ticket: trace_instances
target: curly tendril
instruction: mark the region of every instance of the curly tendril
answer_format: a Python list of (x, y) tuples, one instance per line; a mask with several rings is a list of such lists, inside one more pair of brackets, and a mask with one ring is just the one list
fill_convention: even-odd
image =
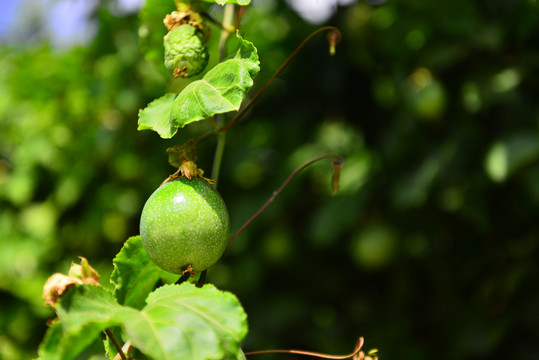
[(317, 35), (323, 32), (328, 32), (327, 37), (330, 47), (329, 51), (331, 56), (335, 54), (335, 48), (342, 38), (340, 30), (338, 28), (331, 26), (326, 26), (315, 31), (302, 41), (302, 42), (281, 65), (276, 71), (251, 99), (234, 117), (230, 122), (214, 131), (205, 134), (194, 140), (195, 145), (213, 136), (215, 136), (222, 132), (225, 132), (240, 119), (264, 92), (269, 86), (283, 71), (305, 45), (313, 39)]
[(228, 130), (236, 121), (244, 115), (244, 114), (269, 86), (273, 81), (287, 66), (304, 47), (308, 43), (317, 35), (324, 32), (328, 32), (328, 40), (330, 44), (330, 54), (334, 55), (336, 44), (341, 40), (341, 33), (338, 28), (331, 26), (327, 26), (318, 29), (305, 38), (270, 78), (258, 91), (244, 108), (240, 110), (230, 122), (218, 130), (220, 132)]
[[(363, 358), (364, 354), (361, 349), (364, 343), (364, 338), (360, 336), (356, 343), (354, 351), (352, 353), (344, 355), (333, 355), (315, 352), (300, 350), (267, 350), (248, 352), (245, 353), (246, 356), (253, 355), (261, 354), (278, 353), (284, 353), (302, 355), (320, 358), (327, 359), (344, 359), (353, 358), (358, 360)], [(360, 354), (363, 354), (362, 358)]]
[(332, 190), (333, 195), (337, 194), (340, 175), (340, 171), (344, 163), (344, 159), (340, 154), (328, 153), (312, 159), (304, 163), (294, 170), (287, 178), (278, 189), (274, 191), (272, 195), (252, 217), (244, 223), (244, 224), (228, 241), (227, 246), (229, 246), (231, 242), (265, 210), (284, 189), (296, 175), (309, 166), (314, 163), (327, 158), (332, 158), (337, 159), (332, 164), (333, 171)]

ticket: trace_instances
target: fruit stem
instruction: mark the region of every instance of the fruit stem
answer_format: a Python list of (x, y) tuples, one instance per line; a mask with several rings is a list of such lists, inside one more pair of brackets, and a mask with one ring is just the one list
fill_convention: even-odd
[(197, 282), (196, 287), (201, 287), (205, 284), (207, 275), (207, 268), (200, 273), (200, 276)]
[(221, 165), (226, 141), (226, 133), (218, 133), (217, 141), (217, 145), (215, 151), (212, 169), (212, 174), (211, 178), (214, 182), (214, 188), (216, 189), (217, 187), (220, 170)]
[(336, 190), (337, 185), (335, 183), (338, 179), (336, 172), (340, 173), (340, 169), (344, 163), (344, 159), (341, 155), (332, 153), (328, 153), (317, 157), (310, 160), (304, 163), (294, 170), (282, 184), (262, 206), (228, 241), (227, 246), (248, 226), (266, 209), (283, 190), (290, 182), (294, 177), (307, 167), (316, 162), (328, 158), (334, 158), (337, 160), (333, 162), (332, 166), (334, 170), (333, 183), (332, 181), (333, 194), (336, 194)]
[(187, 273), (182, 274), (180, 278), (175, 282), (175, 285), (179, 285), (183, 283), (189, 279), (191, 275), (189, 272), (185, 272)]

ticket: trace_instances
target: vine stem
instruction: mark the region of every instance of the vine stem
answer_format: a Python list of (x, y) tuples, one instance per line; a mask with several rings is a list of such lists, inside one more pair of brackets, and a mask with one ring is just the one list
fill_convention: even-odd
[[(195, 140), (195, 144), (201, 142), (211, 137), (225, 132), (240, 119), (264, 92), (269, 86), (282, 72), (308, 42), (317, 35), (323, 32), (329, 32), (328, 40), (330, 41), (330, 53), (333, 54), (335, 45), (340, 41), (341, 34), (338, 28), (331, 26), (326, 26), (315, 31), (302, 41), (294, 51), (281, 65), (277, 70), (270, 78), (258, 91), (251, 99), (244, 108), (241, 109), (229, 123), (214, 131), (204, 134)], [(238, 15), (241, 16), (242, 12)]]
[(334, 153), (330, 153), (319, 156), (304, 163), (294, 170), (287, 178), (278, 189), (274, 191), (272, 195), (252, 217), (244, 223), (242, 227), (227, 241), (227, 246), (257, 218), (275, 199), (279, 195), (295, 176), (299, 174), (303, 170), (307, 167), (316, 162), (328, 158), (335, 158), (336, 160), (332, 165), (334, 169), (333, 189), (333, 193), (335, 194), (340, 174), (340, 169), (344, 162), (343, 156)]
[[(235, 12), (234, 11), (234, 4), (229, 3), (225, 5), (223, 17), (223, 29), (222, 29), (219, 41), (219, 59), (220, 61), (226, 56), (226, 43), (233, 25)], [(217, 142), (212, 168), (212, 178), (214, 182), (214, 187), (217, 188), (218, 181), (226, 140), (226, 132), (218, 132)], [(222, 119), (220, 114), (216, 116), (216, 125), (221, 126)]]
[(103, 331), (105, 332), (107, 336), (111, 341), (118, 352), (118, 354), (122, 360), (128, 360), (127, 356), (124, 353), (122, 347), (110, 329), (109, 330), (108, 328)]
[(277, 76), (279, 76), (281, 73), (295, 57), (305, 46), (309, 41), (317, 35), (323, 32), (330, 32), (331, 34), (335, 34), (335, 37), (330, 39), (331, 45), (334, 50), (335, 43), (333, 42), (338, 42), (340, 40), (341, 34), (338, 28), (331, 26), (327, 26), (318, 29), (305, 38), (270, 78), (259, 90), (253, 97), (245, 107), (239, 111), (233, 119), (227, 124), (218, 130), (220, 132), (226, 132), (237, 120), (243, 116), (246, 111), (247, 111), (269, 86)]
[(363, 337), (360, 337), (356, 343), (355, 349), (352, 353), (344, 355), (332, 355), (315, 352), (300, 350), (266, 350), (250, 352), (243, 353), (247, 356), (261, 354), (278, 353), (282, 353), (295, 354), (315, 357), (327, 359), (336, 359), (336, 360), (349, 358), (354, 357), (359, 354), (363, 345), (364, 341)]

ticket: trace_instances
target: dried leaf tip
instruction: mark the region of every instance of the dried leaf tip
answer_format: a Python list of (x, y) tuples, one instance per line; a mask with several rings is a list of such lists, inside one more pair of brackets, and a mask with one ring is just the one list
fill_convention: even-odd
[(67, 290), (67, 289), (73, 285), (82, 284), (88, 284), (99, 285), (99, 275), (95, 269), (89, 265), (89, 262), (84, 257), (80, 257), (81, 261), (81, 265), (72, 263), (68, 276), (60, 273), (56, 273), (50, 276), (46, 282), (43, 289), (43, 297), (45, 301), (45, 305), (54, 308), (56, 304), (61, 297)]

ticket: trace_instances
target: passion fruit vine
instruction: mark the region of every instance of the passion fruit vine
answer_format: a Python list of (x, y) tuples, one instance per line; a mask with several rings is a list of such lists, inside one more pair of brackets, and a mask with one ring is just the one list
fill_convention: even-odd
[(219, 194), (206, 180), (199, 178), (190, 179), (183, 177), (166, 183), (157, 189), (149, 198), (143, 208), (140, 225), (140, 236), (144, 248), (153, 262), (163, 269), (172, 273), (181, 274), (186, 271), (197, 272), (203, 271), (218, 261), (225, 250), (229, 235), (229, 215), (225, 203)]

